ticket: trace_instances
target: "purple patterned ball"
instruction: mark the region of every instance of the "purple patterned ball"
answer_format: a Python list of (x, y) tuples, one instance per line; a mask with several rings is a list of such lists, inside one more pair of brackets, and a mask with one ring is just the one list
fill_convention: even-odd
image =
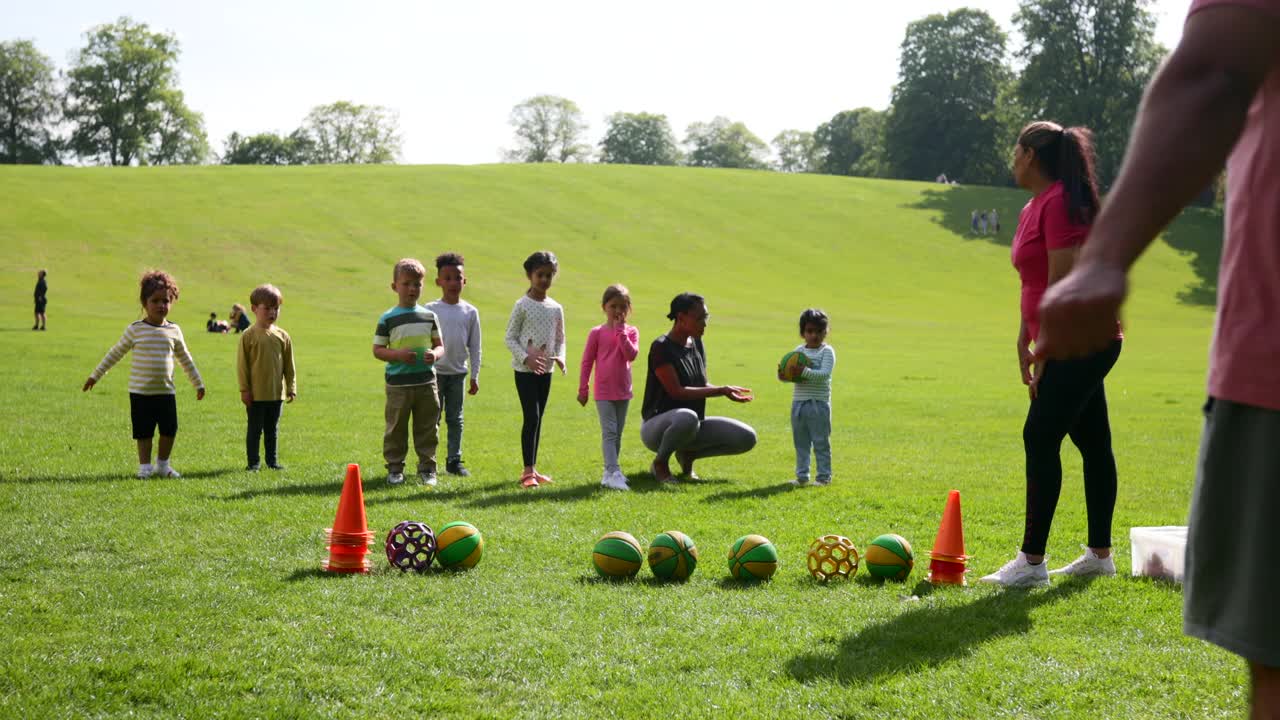
[(429, 568), (437, 550), (436, 538), (431, 528), (424, 523), (412, 521), (404, 521), (395, 526), (387, 536), (385, 544), (386, 555), (391, 565), (403, 571), (414, 570), (422, 573)]

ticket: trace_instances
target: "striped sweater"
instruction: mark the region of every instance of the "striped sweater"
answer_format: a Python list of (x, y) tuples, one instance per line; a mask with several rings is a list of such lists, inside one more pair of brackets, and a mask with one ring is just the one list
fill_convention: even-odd
[(831, 377), (835, 364), (835, 353), (833, 347), (825, 343), (818, 348), (812, 349), (807, 347), (802, 343), (794, 349), (802, 353), (808, 358), (808, 365), (794, 385), (793, 402), (808, 400), (821, 400), (829, 403), (831, 399)]
[(90, 376), (95, 382), (100, 379), (132, 349), (133, 355), (128, 388), (130, 393), (146, 395), (175, 395), (175, 387), (173, 383), (174, 359), (178, 360), (195, 388), (203, 390), (204, 384), (192, 358), (186, 347), (182, 332), (176, 324), (166, 321), (160, 326), (152, 325), (144, 320), (138, 320), (127, 326), (120, 340), (113, 346)]

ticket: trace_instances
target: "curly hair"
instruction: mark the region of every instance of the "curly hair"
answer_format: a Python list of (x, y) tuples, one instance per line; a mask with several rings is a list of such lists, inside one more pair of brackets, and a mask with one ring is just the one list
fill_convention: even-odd
[(140, 302), (145, 306), (149, 297), (159, 290), (166, 290), (170, 302), (176, 301), (179, 296), (179, 287), (175, 279), (167, 272), (160, 270), (152, 270), (143, 274), (140, 280)]

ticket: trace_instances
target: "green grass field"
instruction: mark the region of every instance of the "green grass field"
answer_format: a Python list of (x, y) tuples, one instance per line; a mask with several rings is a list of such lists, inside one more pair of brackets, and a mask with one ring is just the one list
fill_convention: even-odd
[[(1126, 347), (1107, 384), (1121, 484), (1113, 534), (1121, 577), (1027, 592), (920, 585), (948, 489), (960, 489), (973, 576), (1006, 562), (1020, 544), (1024, 490), (1021, 429), (1027, 401), (1015, 360), (1018, 285), (1007, 247), (1024, 196), (1020, 191), (765, 173), (605, 166), (481, 166), (137, 169), (0, 168), (0, 428), (0, 717), (902, 717), (1217, 717), (1238, 715), (1246, 705), (1243, 664), (1225, 652), (1181, 635), (1179, 587), (1128, 576), (1130, 527), (1184, 523), (1194, 473), (1219, 232), (1212, 212), (1183, 217), (1140, 263), (1128, 312)], [(634, 401), (622, 450), (633, 493), (601, 491), (597, 416), (575, 402), (577, 360), (588, 329), (602, 320), (598, 297), (611, 281), (631, 287), (643, 346), (668, 328), (665, 305), (677, 291), (701, 291), (713, 315), (706, 337), (712, 381), (754, 387), (754, 404), (712, 401), (708, 409), (752, 423), (761, 440), (751, 454), (701, 462), (702, 482), (661, 488), (650, 478)], [(443, 250), (462, 251), (485, 333), (481, 394), (468, 400), (465, 453), (473, 478), (443, 477), (439, 488), (387, 487), (381, 467), (382, 368), (369, 352), (375, 319), (395, 301), (389, 272), (399, 256), (429, 260)], [(180, 430), (173, 458), (182, 480), (135, 480), (124, 362), (87, 394), (79, 387), (127, 323), (139, 317), (136, 276), (151, 266), (170, 270), (183, 287), (170, 319), (182, 325), (209, 390), (202, 403), (178, 373)], [(204, 334), (203, 321), (269, 280), (286, 296), (280, 323), (296, 342), (300, 396), (281, 421), (282, 472), (244, 473), (244, 415), (235, 388), (234, 337)], [(502, 334), (511, 305), (526, 286), (520, 262), (541, 247), (558, 252), (562, 270), (551, 294), (567, 308), (570, 376), (554, 378), (539, 466), (557, 482), (534, 491), (519, 489), (519, 410)], [(347, 462), (363, 466), (368, 520), (379, 538), (399, 520), (470, 521), (486, 536), (485, 559), (469, 573), (399, 574), (377, 554), (370, 576), (326, 576), (319, 568)], [(774, 379), (775, 360), (798, 342), (796, 318), (806, 306), (823, 306), (833, 318), (835, 484), (793, 490), (788, 388)], [(699, 571), (685, 584), (598, 581), (589, 560), (597, 536), (624, 529), (645, 543), (667, 528), (688, 532), (703, 553)], [(807, 544), (821, 533), (846, 534), (861, 548), (885, 531), (913, 541), (918, 567), (906, 583), (817, 585), (803, 569)], [(1077, 556), (1086, 531), (1079, 455), (1064, 443), (1064, 489), (1048, 551), (1055, 565)], [(724, 557), (734, 538), (761, 533), (778, 545), (782, 565), (772, 582), (748, 586), (729, 581)], [(49, 332), (30, 332), (30, 292), (38, 268), (49, 268)], [(999, 207), (1005, 233), (994, 240), (968, 234), (970, 209)]]

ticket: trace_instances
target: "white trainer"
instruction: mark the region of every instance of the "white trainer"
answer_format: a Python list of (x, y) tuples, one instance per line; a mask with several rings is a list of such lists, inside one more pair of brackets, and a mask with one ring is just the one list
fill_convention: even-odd
[(171, 466), (167, 466), (161, 467), (157, 466), (154, 472), (153, 476), (163, 478), (180, 478), (181, 474)]
[(980, 578), (980, 582), (1001, 585), (1005, 587), (1029, 587), (1046, 586), (1050, 584), (1046, 565), (1043, 561), (1036, 565), (1032, 565), (1028, 562), (1024, 553), (1019, 551), (1015, 557), (995, 572)]
[(141, 479), (150, 478), (155, 472), (154, 467), (150, 464), (143, 465), (140, 465), (136, 476)]
[(602, 486), (609, 489), (620, 490), (626, 491), (630, 489), (625, 476), (621, 471), (605, 471), (602, 477)]
[(389, 472), (387, 476), (387, 483), (391, 485), (398, 485), (403, 484), (405, 479), (403, 472)]
[(1050, 571), (1048, 575), (1062, 575), (1083, 577), (1098, 576), (1114, 576), (1116, 572), (1113, 557), (1099, 558), (1092, 549), (1082, 545), (1083, 553), (1080, 557), (1063, 567)]

